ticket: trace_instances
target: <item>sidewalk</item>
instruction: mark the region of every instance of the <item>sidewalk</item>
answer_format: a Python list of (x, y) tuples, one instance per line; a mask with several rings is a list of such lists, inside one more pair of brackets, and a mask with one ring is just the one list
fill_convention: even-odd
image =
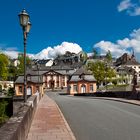
[(75, 140), (75, 138), (71, 130), (61, 112), (58, 107), (56, 103), (46, 95), (44, 95), (44, 96), (39, 103), (33, 120), (28, 136), (27, 140)]

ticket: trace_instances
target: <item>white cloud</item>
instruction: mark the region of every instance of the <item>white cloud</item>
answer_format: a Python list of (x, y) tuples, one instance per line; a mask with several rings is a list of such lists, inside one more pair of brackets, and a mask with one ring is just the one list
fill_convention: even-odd
[[(63, 44), (52, 47), (48, 47), (44, 49), (40, 52), (36, 54), (27, 54), (30, 58), (37, 59), (53, 59), (57, 57), (57, 55), (65, 54), (66, 51), (72, 52), (77, 54), (78, 53), (83, 50), (82, 49), (78, 44), (75, 43), (63, 42), (61, 43)], [(14, 59), (18, 57), (18, 53), (21, 53), (17, 51), (11, 51), (11, 48), (9, 51), (9, 48), (5, 50), (1, 50), (4, 54), (8, 55), (10, 58), (14, 58)]]
[(18, 52), (16, 51), (1, 51), (8, 56), (13, 59), (16, 59), (18, 56)]
[(102, 54), (106, 54), (108, 50), (110, 50), (113, 56), (118, 57), (124, 53), (127, 52), (125, 53), (130, 53), (130, 50), (134, 49), (132, 50), (134, 50), (136, 54), (136, 57), (139, 61), (140, 59), (140, 29), (136, 30), (132, 30), (134, 31), (129, 35), (129, 38), (125, 38), (121, 40), (117, 40), (115, 43), (108, 41), (101, 41), (98, 43), (94, 45), (94, 47), (100, 49), (101, 53)]
[(140, 7), (136, 7), (135, 10), (135, 15), (140, 15)]
[(1, 43), (0, 46), (0, 52), (4, 53), (5, 54), (11, 58), (15, 58), (14, 59), (18, 57), (18, 52), (16, 47), (8, 47), (8, 45), (3, 43)]
[(120, 45), (116, 43), (116, 44), (109, 41), (101, 41), (93, 46), (95, 47), (93, 48), (99, 48), (101, 53), (101, 54), (105, 55), (108, 51), (109, 50), (110, 50), (113, 56), (117, 57), (121, 55), (126, 52), (127, 52), (123, 47), (122, 49)]
[(53, 58), (57, 57), (57, 55), (65, 54), (66, 50), (67, 51), (75, 53), (80, 53), (78, 52), (82, 51), (82, 49), (79, 45), (75, 43), (64, 42), (60, 45), (58, 45), (53, 47), (49, 47), (45, 49), (44, 49), (40, 52), (38, 54), (34, 55), (34, 58), (43, 59), (43, 58), (45, 59), (49, 59), (47, 58), (51, 59), (55, 59)]
[(130, 35), (131, 38), (135, 38), (136, 40), (140, 40), (140, 28), (137, 30), (133, 30), (133, 31)]
[(129, 9), (131, 7), (131, 3), (130, 0), (124, 0), (119, 4), (118, 9), (119, 12)]
[(139, 2), (135, 3), (131, 1), (133, 0), (122, 0), (118, 6), (117, 8), (119, 12), (126, 11), (127, 14), (131, 16), (136, 16), (140, 15), (140, 1), (138, 0), (137, 1)]

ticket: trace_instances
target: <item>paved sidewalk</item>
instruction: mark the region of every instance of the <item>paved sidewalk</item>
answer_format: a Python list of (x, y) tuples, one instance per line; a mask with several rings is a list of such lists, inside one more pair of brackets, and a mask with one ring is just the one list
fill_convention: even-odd
[(28, 136), (27, 140), (75, 140), (75, 138), (63, 115), (59, 109), (56, 103), (46, 95), (44, 95), (44, 96), (39, 103), (33, 120)]

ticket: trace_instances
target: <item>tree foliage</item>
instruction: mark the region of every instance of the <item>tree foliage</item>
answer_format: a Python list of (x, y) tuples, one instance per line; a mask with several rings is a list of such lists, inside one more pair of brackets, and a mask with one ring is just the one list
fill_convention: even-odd
[(108, 52), (106, 54), (106, 58), (108, 63), (112, 62), (112, 55), (109, 49)]
[(12, 64), (10, 64), (8, 68), (8, 80), (10, 80), (11, 82), (11, 80), (15, 81), (15, 77), (17, 76), (17, 67)]
[(8, 94), (6, 95), (10, 96), (13, 96), (14, 94), (14, 88), (12, 87), (11, 86), (8, 90)]
[(99, 61), (97, 62), (91, 62), (88, 67), (92, 72), (94, 76), (97, 81), (97, 84), (100, 84), (103, 80), (104, 82), (105, 76), (105, 67), (103, 62)]
[(6, 55), (1, 53), (0, 56), (0, 76), (1, 80), (6, 80), (8, 76), (8, 71), (9, 59)]
[[(21, 53), (18, 57), (19, 63), (18, 68), (16, 69), (18, 69), (17, 73), (19, 74), (23, 74), (24, 72), (24, 55), (22, 54)], [(31, 65), (31, 60), (27, 55), (26, 57), (26, 67), (30, 67)]]
[(87, 54), (84, 52), (83, 51), (80, 55), (80, 61), (84, 63), (87, 61)]
[(4, 101), (0, 102), (0, 123), (4, 123), (8, 118), (8, 116), (6, 114), (6, 107), (8, 103), (7, 102), (3, 100)]
[(96, 49), (94, 47), (93, 52), (93, 58), (96, 59), (98, 55), (98, 53)]
[(113, 79), (111, 78), (116, 76), (115, 72), (111, 67), (107, 66), (105, 62), (99, 61), (95, 61), (97, 62), (90, 62), (88, 65), (88, 67), (92, 72), (94, 76), (97, 81), (97, 85), (101, 84), (101, 82), (103, 82), (107, 79), (105, 78), (109, 79)]

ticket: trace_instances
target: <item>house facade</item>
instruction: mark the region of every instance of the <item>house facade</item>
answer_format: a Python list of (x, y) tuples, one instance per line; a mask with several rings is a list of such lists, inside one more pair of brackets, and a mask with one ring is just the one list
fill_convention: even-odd
[(116, 68), (114, 68), (118, 70), (117, 73), (117, 78), (120, 79), (124, 79), (124, 80), (119, 80), (119, 83), (121, 83), (121, 81), (123, 81), (123, 83), (128, 84), (132, 84), (132, 80), (134, 76), (134, 71), (136, 72), (137, 78), (137, 82), (140, 83), (140, 63), (136, 61), (134, 53), (134, 51), (132, 55), (127, 55), (129, 54), (125, 53), (120, 57), (116, 60), (115, 64)]
[[(73, 72), (76, 72), (72, 68), (64, 66), (58, 65), (60, 66), (44, 67), (40, 67), (39, 69), (27, 70), (27, 95), (32, 95), (36, 93), (38, 91), (42, 94), (44, 94), (44, 90), (51, 89), (58, 89), (67, 88), (67, 82), (70, 76)], [(24, 76), (22, 75), (20, 76), (18, 76), (17, 80), (15, 82), (15, 87), (16, 95), (19, 96), (23, 95), (24, 89)]]
[(82, 67), (79, 69), (74, 73), (73, 74), (68, 82), (67, 93), (72, 95), (75, 94), (88, 93), (92, 93), (96, 92), (97, 87), (96, 86), (96, 80), (92, 74), (92, 73), (85, 69), (87, 68), (84, 67)]
[[(31, 71), (29, 72), (28, 70), (27, 73), (26, 78), (27, 84), (26, 88), (27, 96), (35, 95), (34, 94), (38, 92), (43, 96), (44, 92), (43, 87), (44, 89), (43, 85), (43, 81), (42, 76), (36, 74), (35, 72)], [(22, 96), (24, 93), (24, 76), (22, 75), (20, 75), (15, 82), (15, 95), (18, 96)]]
[(131, 85), (132, 83), (133, 78), (134, 74), (134, 69), (130, 67), (124, 66), (120, 66), (115, 69), (116, 70), (116, 74), (117, 84), (120, 85), (127, 84)]
[(66, 88), (67, 86), (68, 75), (63, 71), (63, 74), (62, 71), (48, 70), (50, 71), (45, 72), (43, 75), (43, 80), (44, 88), (49, 89), (53, 89), (56, 88), (54, 89), (62, 88)]

